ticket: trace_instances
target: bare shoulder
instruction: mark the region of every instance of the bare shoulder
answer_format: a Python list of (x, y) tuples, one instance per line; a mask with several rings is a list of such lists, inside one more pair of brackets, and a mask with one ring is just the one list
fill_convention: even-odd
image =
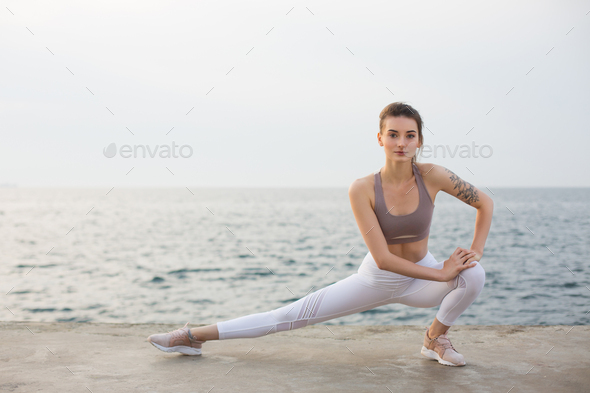
[(435, 167), (439, 167), (441, 166), (435, 164), (429, 163), (420, 163), (416, 162), (415, 164), (417, 167), (422, 177), (429, 175), (433, 171), (431, 170), (435, 170)]
[(351, 184), (350, 188), (354, 187), (356, 189), (361, 189), (364, 191), (370, 190), (369, 186), (370, 187), (374, 186), (374, 179), (375, 175), (376, 174), (372, 173), (363, 177), (355, 179)]
[(372, 208), (374, 204), (374, 188), (375, 182), (374, 173), (365, 176), (354, 180), (351, 184), (349, 188), (349, 195), (359, 197), (370, 202)]
[(416, 163), (417, 166), (424, 180), (429, 182), (429, 184), (436, 185), (438, 189), (442, 189), (446, 181), (455, 177), (458, 177), (450, 170), (443, 166), (437, 164), (429, 163)]
[(431, 187), (434, 191), (438, 192), (441, 188), (441, 177), (444, 176), (445, 168), (439, 165), (431, 163), (415, 163), (420, 173), (425, 184)]
[(429, 163), (415, 163), (420, 171), (420, 172), (423, 177), (428, 176), (431, 181), (438, 180), (442, 180), (454, 175), (457, 176), (450, 170), (443, 166), (437, 164)]
[(373, 208), (374, 202), (374, 189), (370, 189), (374, 184), (374, 173), (364, 177), (354, 180), (349, 188), (349, 196), (352, 210), (360, 232), (366, 244), (378, 267), (380, 267), (383, 260), (389, 253), (386, 240), (375, 212)]

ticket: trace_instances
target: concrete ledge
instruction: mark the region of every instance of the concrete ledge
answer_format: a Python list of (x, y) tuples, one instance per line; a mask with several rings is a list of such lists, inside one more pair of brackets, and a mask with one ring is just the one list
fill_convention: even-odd
[(258, 338), (212, 341), (204, 344), (202, 356), (186, 356), (161, 352), (146, 341), (147, 336), (180, 328), (178, 324), (45, 323), (22, 321), (0, 322), (0, 391), (17, 392), (171, 392), (323, 392), (328, 391), (361, 392), (558, 392), (582, 392), (590, 390), (590, 326), (455, 325), (448, 334), (457, 350), (465, 356), (467, 365), (463, 367), (447, 367), (420, 355), (425, 326), (357, 326), (313, 325), (297, 330), (281, 332)]

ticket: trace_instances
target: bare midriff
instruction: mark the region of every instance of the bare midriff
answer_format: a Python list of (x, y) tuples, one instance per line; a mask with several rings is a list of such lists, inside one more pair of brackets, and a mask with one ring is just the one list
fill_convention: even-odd
[(419, 241), (408, 243), (396, 244), (392, 244), (388, 245), (388, 248), (391, 253), (399, 257), (410, 261), (414, 263), (418, 262), (424, 258), (427, 254), (428, 250), (428, 242), (429, 236)]
[[(387, 246), (390, 252), (391, 253), (399, 257), (410, 261), (414, 263), (418, 262), (424, 258), (428, 252), (428, 243), (429, 235), (427, 237), (419, 241), (397, 244), (388, 244)], [(371, 197), (370, 203), (373, 211), (375, 207), (375, 194), (374, 190), (375, 186), (374, 179), (374, 173), (366, 177), (368, 180), (367, 185), (368, 193)], [(424, 184), (433, 202), (435, 201), (438, 191), (432, 188), (428, 179), (423, 178)], [(416, 209), (412, 209), (401, 209), (410, 212)], [(414, 179), (413, 186), (418, 185)]]

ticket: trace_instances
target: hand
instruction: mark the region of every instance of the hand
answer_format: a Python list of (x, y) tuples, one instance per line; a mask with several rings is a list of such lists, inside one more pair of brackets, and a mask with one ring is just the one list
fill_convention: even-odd
[(453, 279), (462, 271), (477, 265), (476, 260), (481, 257), (477, 252), (458, 247), (453, 253), (449, 259), (444, 261), (444, 265), (441, 271), (441, 281), (445, 282), (449, 281)]
[(479, 262), (481, 258), (483, 253), (481, 252), (479, 252), (473, 249), (468, 250), (475, 253), (475, 255), (469, 258), (465, 263), (466, 264), (468, 264), (474, 261), (475, 261)]

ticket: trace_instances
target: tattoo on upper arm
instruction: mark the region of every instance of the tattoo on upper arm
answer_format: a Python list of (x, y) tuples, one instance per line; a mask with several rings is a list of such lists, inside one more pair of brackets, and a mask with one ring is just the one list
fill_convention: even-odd
[(457, 196), (465, 202), (470, 205), (475, 202), (479, 201), (479, 196), (475, 187), (471, 184), (465, 181), (460, 178), (454, 173), (445, 167), (444, 169), (451, 174), (450, 179), (454, 185), (454, 189), (459, 189)]

